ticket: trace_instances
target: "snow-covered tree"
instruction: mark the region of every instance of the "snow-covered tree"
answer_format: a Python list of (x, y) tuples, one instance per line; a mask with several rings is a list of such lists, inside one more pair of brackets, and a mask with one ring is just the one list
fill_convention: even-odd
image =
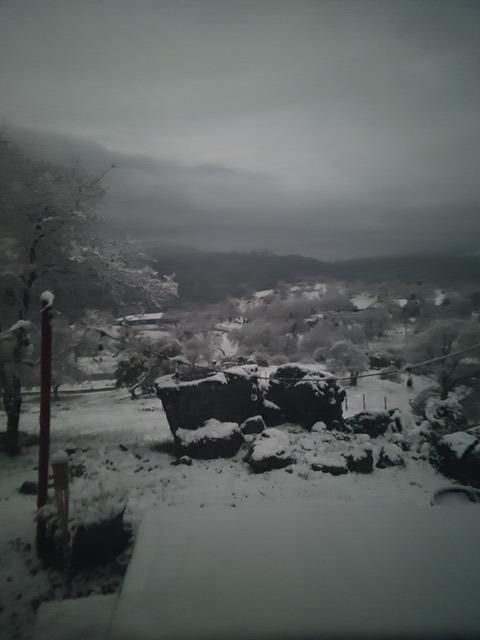
[(358, 376), (360, 373), (368, 368), (368, 357), (359, 347), (348, 340), (340, 340), (333, 344), (326, 353), (328, 367), (333, 371), (340, 374), (347, 373), (351, 376), (351, 381), (352, 385), (356, 385)]
[(176, 359), (183, 362), (182, 347), (179, 342), (167, 335), (155, 340), (138, 334), (130, 336), (124, 348), (116, 370), (116, 387), (128, 387), (133, 400), (135, 398), (139, 389), (145, 392), (152, 392), (154, 388), (154, 382), (160, 375), (175, 368)]
[(327, 291), (320, 301), (319, 306), (321, 310), (340, 312), (341, 311), (354, 311), (355, 307), (350, 298), (337, 287), (330, 285), (327, 290)]
[(440, 389), (441, 398), (446, 399), (449, 393), (459, 385), (471, 385), (480, 377), (480, 347), (476, 350), (474, 345), (480, 345), (480, 324), (474, 320), (440, 320), (433, 322), (429, 328), (414, 336), (406, 356), (411, 363), (421, 362), (434, 359), (434, 361), (425, 365), (422, 370), (435, 376)]
[[(136, 264), (129, 264), (129, 252), (100, 233), (95, 206), (104, 193), (102, 182), (113, 165), (94, 177), (89, 176), (76, 164), (70, 167), (59, 167), (29, 158), (4, 135), (0, 135), (0, 200), (2, 223), (0, 248), (0, 332), (20, 319), (32, 319), (36, 314), (32, 302), (36, 294), (51, 284), (51, 278), (62, 279), (80, 263), (87, 263), (96, 274), (107, 296), (111, 291), (120, 298), (120, 292), (133, 291), (143, 304), (158, 307), (165, 298), (176, 294), (176, 285), (173, 277), (161, 278), (151, 265), (136, 254)], [(0, 369), (0, 376), (12, 452), (17, 449), (17, 437), (21, 399), (21, 363), (24, 338), (22, 331), (13, 331), (6, 344), (16, 343), (10, 350), (4, 346)]]
[(85, 263), (94, 270), (98, 279), (106, 293), (111, 297), (116, 309), (116, 313), (121, 314), (124, 308), (130, 308), (135, 305), (142, 310), (147, 309), (151, 311), (161, 309), (165, 303), (178, 295), (178, 286), (174, 274), (162, 275), (156, 271), (137, 243), (130, 241), (118, 242), (96, 237), (91, 244), (83, 245), (79, 241), (73, 242), (70, 247), (70, 259), (78, 264)]

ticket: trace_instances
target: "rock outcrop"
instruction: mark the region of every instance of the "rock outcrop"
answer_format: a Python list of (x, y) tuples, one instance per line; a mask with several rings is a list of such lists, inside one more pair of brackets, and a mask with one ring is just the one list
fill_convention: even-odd
[(291, 364), (287, 364), (279, 367), (271, 377), (266, 395), (266, 399), (279, 407), (289, 421), (298, 423), (309, 430), (318, 421), (324, 422), (328, 428), (337, 428), (343, 424), (342, 407), (346, 392), (331, 374), (306, 366)]

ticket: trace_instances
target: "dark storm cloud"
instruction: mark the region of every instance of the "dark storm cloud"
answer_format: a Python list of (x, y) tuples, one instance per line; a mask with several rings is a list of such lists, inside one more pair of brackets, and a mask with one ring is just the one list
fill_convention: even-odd
[[(93, 166), (114, 155), (120, 167), (112, 176), (104, 210), (146, 236), (217, 249), (260, 248), (330, 257), (458, 248), (469, 251), (480, 231), (480, 188), (477, 175), (480, 157), (480, 3), (457, 0), (398, 0), (272, 1), (268, 0), (167, 2), (8, 0), (0, 4), (0, 111), (7, 123), (82, 137), (86, 143), (75, 143), (76, 152)], [(63, 137), (55, 153), (73, 146)]]

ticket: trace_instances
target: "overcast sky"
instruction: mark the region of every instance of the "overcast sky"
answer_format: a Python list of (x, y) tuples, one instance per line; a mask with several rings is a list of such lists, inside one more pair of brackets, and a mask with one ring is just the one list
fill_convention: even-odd
[[(478, 250), (480, 227), (480, 2), (455, 0), (331, 0), (252, 0), (150, 0), (0, 0), (0, 114), (7, 127), (31, 128), (43, 134), (30, 137), (50, 152), (75, 155), (89, 165), (115, 158), (120, 167), (112, 175), (104, 210), (151, 239), (219, 250), (263, 248), (284, 253), (295, 252), (327, 259), (449, 249)], [(49, 138), (44, 132), (55, 132), (63, 137)]]

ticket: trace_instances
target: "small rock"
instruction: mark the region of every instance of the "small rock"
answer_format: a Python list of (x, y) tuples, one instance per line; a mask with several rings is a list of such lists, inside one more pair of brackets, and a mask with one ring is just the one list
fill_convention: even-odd
[(124, 452), (128, 452), (129, 451), (128, 447), (127, 447), (121, 443), (119, 445), (119, 449)]
[(364, 474), (373, 472), (373, 456), (371, 448), (358, 446), (352, 449), (350, 453), (346, 455), (347, 467), (349, 471)]
[(314, 471), (320, 471), (325, 473), (329, 473), (335, 476), (342, 475), (348, 473), (347, 463), (343, 455), (337, 456), (331, 456), (323, 458), (317, 458), (311, 465), (311, 469)]
[(20, 494), (25, 495), (37, 495), (38, 491), (38, 485), (36, 481), (24, 481), (18, 490)]
[(262, 432), (266, 429), (266, 425), (264, 420), (261, 415), (257, 415), (246, 419), (240, 426), (241, 432), (245, 435), (258, 434)]
[(376, 467), (380, 469), (397, 466), (401, 467), (405, 466), (405, 462), (403, 457), (401, 448), (397, 445), (393, 443), (388, 443), (381, 447), (378, 461), (377, 462)]
[(185, 455), (175, 460), (170, 464), (173, 466), (177, 466), (181, 465), (190, 466), (192, 465), (192, 459), (188, 456)]

